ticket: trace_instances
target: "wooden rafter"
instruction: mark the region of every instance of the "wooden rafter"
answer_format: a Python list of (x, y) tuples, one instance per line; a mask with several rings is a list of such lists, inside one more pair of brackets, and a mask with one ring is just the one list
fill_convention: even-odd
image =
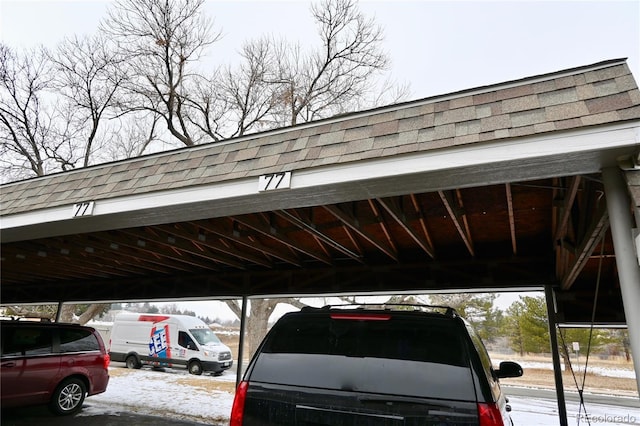
[(517, 253), (517, 244), (515, 224), (515, 218), (513, 204), (513, 200), (511, 188), (511, 184), (507, 183), (505, 186), (506, 197), (508, 210), (508, 215), (510, 231), (512, 247), (512, 251), (515, 256)]
[(466, 246), (469, 252), (474, 257), (475, 253), (472, 240), (470, 234), (467, 220), (463, 208), (461, 195), (458, 189), (456, 192), (450, 191), (437, 191), (450, 216), (459, 234)]
[(190, 242), (201, 249), (204, 247), (214, 251), (214, 253), (208, 252), (215, 257), (218, 252), (249, 262), (266, 267), (272, 267), (272, 262), (262, 256), (257, 256), (252, 252), (243, 251), (236, 248), (229, 244), (225, 244), (221, 242), (216, 234), (208, 234), (202, 230), (201, 232), (193, 231), (189, 231), (180, 226), (174, 226), (168, 227), (157, 228), (162, 230), (168, 235), (172, 235), (183, 239), (187, 242)]
[(576, 256), (573, 264), (569, 265), (566, 275), (562, 278), (562, 282), (561, 286), (562, 290), (569, 290), (586, 264), (598, 244), (602, 242), (602, 238), (608, 229), (609, 225), (608, 215), (605, 203), (600, 204), (593, 218), (582, 242), (576, 250)]
[(289, 238), (280, 231), (268, 225), (257, 220), (254, 216), (243, 215), (241, 216), (234, 216), (234, 220), (246, 227), (258, 232), (263, 235), (273, 239), (294, 250), (300, 252), (318, 260), (328, 265), (332, 264), (331, 259), (323, 253), (319, 253), (316, 251), (310, 250), (298, 244), (293, 240)]
[[(381, 199), (379, 198), (375, 200), (384, 207), (387, 212), (426, 253), (433, 258), (435, 257), (433, 247), (430, 241), (425, 238), (413, 229), (408, 222), (405, 213), (398, 205), (395, 199)], [(426, 234), (426, 229), (423, 218), (421, 218), (421, 223), (424, 231)]]
[[(16, 251), (11, 249), (7, 250), (3, 250), (2, 254), (5, 259), (12, 258), (12, 262), (22, 275), (44, 280), (49, 280), (61, 276), (60, 273), (54, 273), (50, 276), (46, 271), (50, 268), (61, 264), (65, 264), (65, 269), (64, 274), (73, 276), (75, 278), (84, 278), (97, 274), (102, 277), (121, 275), (113, 271), (106, 271), (102, 269), (100, 264), (86, 260), (80, 254), (80, 250), (55, 250), (50, 245), (46, 250), (47, 256), (34, 256), (32, 251), (28, 252), (22, 250)], [(3, 282), (5, 278), (3, 273)]]
[[(177, 259), (192, 258), (192, 260), (201, 264), (203, 268), (210, 268), (218, 264), (222, 264), (240, 269), (244, 269), (245, 265), (234, 256), (230, 256), (218, 248), (214, 252), (212, 245), (208, 244), (204, 235), (192, 235), (190, 239), (181, 234), (179, 230), (175, 229), (167, 230), (160, 227), (147, 227), (145, 235), (139, 236), (145, 240), (151, 241), (163, 248), (171, 250), (178, 254)], [(214, 262), (213, 266), (210, 262)], [(203, 264), (201, 260), (205, 261)], [(200, 262), (196, 261), (197, 258)]]
[(99, 234), (91, 238), (85, 237), (79, 237), (76, 244), (82, 244), (86, 247), (90, 247), (98, 251), (96, 254), (102, 258), (114, 258), (120, 265), (129, 265), (130, 267), (137, 268), (138, 272), (150, 271), (153, 273), (166, 273), (172, 269), (172, 263), (159, 261), (156, 257), (150, 257), (146, 254), (122, 244), (117, 243), (112, 240), (104, 241), (103, 238), (109, 238), (110, 234)]
[(314, 223), (311, 221), (306, 220), (286, 210), (278, 210), (273, 212), (280, 217), (290, 222), (302, 230), (308, 233), (321, 242), (330, 246), (351, 258), (361, 263), (363, 263), (362, 257), (357, 253), (339, 243), (325, 233), (318, 230)]
[(290, 254), (276, 248), (272, 248), (260, 243), (256, 238), (252, 238), (248, 236), (243, 236), (232, 230), (226, 230), (221, 226), (210, 221), (201, 221), (194, 223), (197, 227), (205, 231), (219, 236), (235, 243), (262, 253), (266, 256), (282, 260), (283, 261), (296, 266), (302, 266), (300, 259)]
[(397, 251), (392, 247), (385, 243), (379, 240), (363, 230), (356, 219), (335, 205), (325, 205), (324, 208), (333, 215), (345, 225), (383, 252), (392, 259), (398, 261), (398, 256)]
[(417, 213), (419, 222), (425, 238), (428, 244), (432, 249), (433, 254), (430, 255), (435, 258), (435, 249), (429, 232), (426, 223), (426, 219), (424, 213), (421, 209), (416, 194), (410, 194), (410, 198), (415, 211)]
[[(151, 235), (137, 233), (129, 230), (118, 231), (119, 237), (118, 239), (120, 243), (139, 250), (157, 258), (163, 262), (172, 262), (175, 268), (177, 263), (182, 265), (188, 270), (193, 267), (205, 269), (215, 269), (216, 264), (213, 262), (213, 258), (204, 255), (197, 257), (193, 256), (177, 255), (173, 249), (177, 247), (173, 244)], [(188, 253), (187, 248), (183, 252)]]
[(382, 230), (389, 244), (395, 252), (397, 252), (397, 248), (392, 237), (387, 224), (379, 211), (373, 199), (369, 199), (368, 202), (371, 209), (374, 215), (376, 222)]
[(575, 201), (581, 181), (580, 176), (573, 176), (571, 179), (564, 193), (562, 204), (559, 209), (559, 216), (554, 234), (554, 241), (559, 241), (565, 236), (571, 213), (572, 207)]

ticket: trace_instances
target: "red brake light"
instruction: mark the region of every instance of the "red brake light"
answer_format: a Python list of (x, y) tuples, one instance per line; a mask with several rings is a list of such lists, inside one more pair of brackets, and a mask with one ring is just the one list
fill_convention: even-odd
[(243, 422), (244, 409), (247, 391), (249, 383), (243, 380), (239, 385), (236, 391), (233, 403), (232, 408), (230, 419), (230, 426), (241, 426)]
[(493, 403), (478, 403), (478, 407), (479, 421), (480, 426), (504, 426), (503, 419), (497, 404)]
[(104, 354), (103, 363), (104, 368), (107, 369), (108, 369), (110, 362), (110, 355), (108, 354)]
[(345, 320), (352, 320), (375, 321), (382, 321), (389, 320), (392, 316), (388, 314), (374, 314), (362, 313), (364, 314), (356, 313), (334, 313), (330, 315), (330, 319)]

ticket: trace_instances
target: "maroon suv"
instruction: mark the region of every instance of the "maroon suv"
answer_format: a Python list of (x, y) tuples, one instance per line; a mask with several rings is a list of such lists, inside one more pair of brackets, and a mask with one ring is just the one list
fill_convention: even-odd
[(99, 333), (93, 328), (73, 324), (51, 323), (14, 320), (0, 320), (0, 327), (0, 366), (1, 408), (43, 404), (49, 404), (50, 409), (56, 414), (65, 415), (74, 413), (81, 409), (85, 397), (105, 392), (109, 380), (108, 369), (110, 359)]

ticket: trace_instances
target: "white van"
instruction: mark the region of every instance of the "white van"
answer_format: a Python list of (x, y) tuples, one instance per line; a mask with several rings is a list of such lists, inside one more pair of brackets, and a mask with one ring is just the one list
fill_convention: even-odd
[(124, 312), (116, 315), (111, 332), (109, 347), (109, 351), (112, 361), (125, 362), (128, 368), (138, 369), (144, 364), (161, 367), (185, 366), (191, 374), (200, 375), (204, 371), (209, 371), (218, 375), (233, 365), (231, 350), (219, 340), (215, 334), (203, 321), (196, 317), (184, 315), (149, 314)]

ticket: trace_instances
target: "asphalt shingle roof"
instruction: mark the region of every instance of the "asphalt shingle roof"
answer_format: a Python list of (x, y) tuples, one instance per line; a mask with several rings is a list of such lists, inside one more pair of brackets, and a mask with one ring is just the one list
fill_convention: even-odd
[(640, 119), (640, 92), (625, 60), (613, 60), (587, 66), (495, 85), (458, 92), (253, 135), (222, 143), (202, 145), (8, 184), (2, 187), (1, 216), (91, 200), (97, 200), (214, 183), (284, 171), (297, 170), (438, 149), (446, 147), (475, 144)]

